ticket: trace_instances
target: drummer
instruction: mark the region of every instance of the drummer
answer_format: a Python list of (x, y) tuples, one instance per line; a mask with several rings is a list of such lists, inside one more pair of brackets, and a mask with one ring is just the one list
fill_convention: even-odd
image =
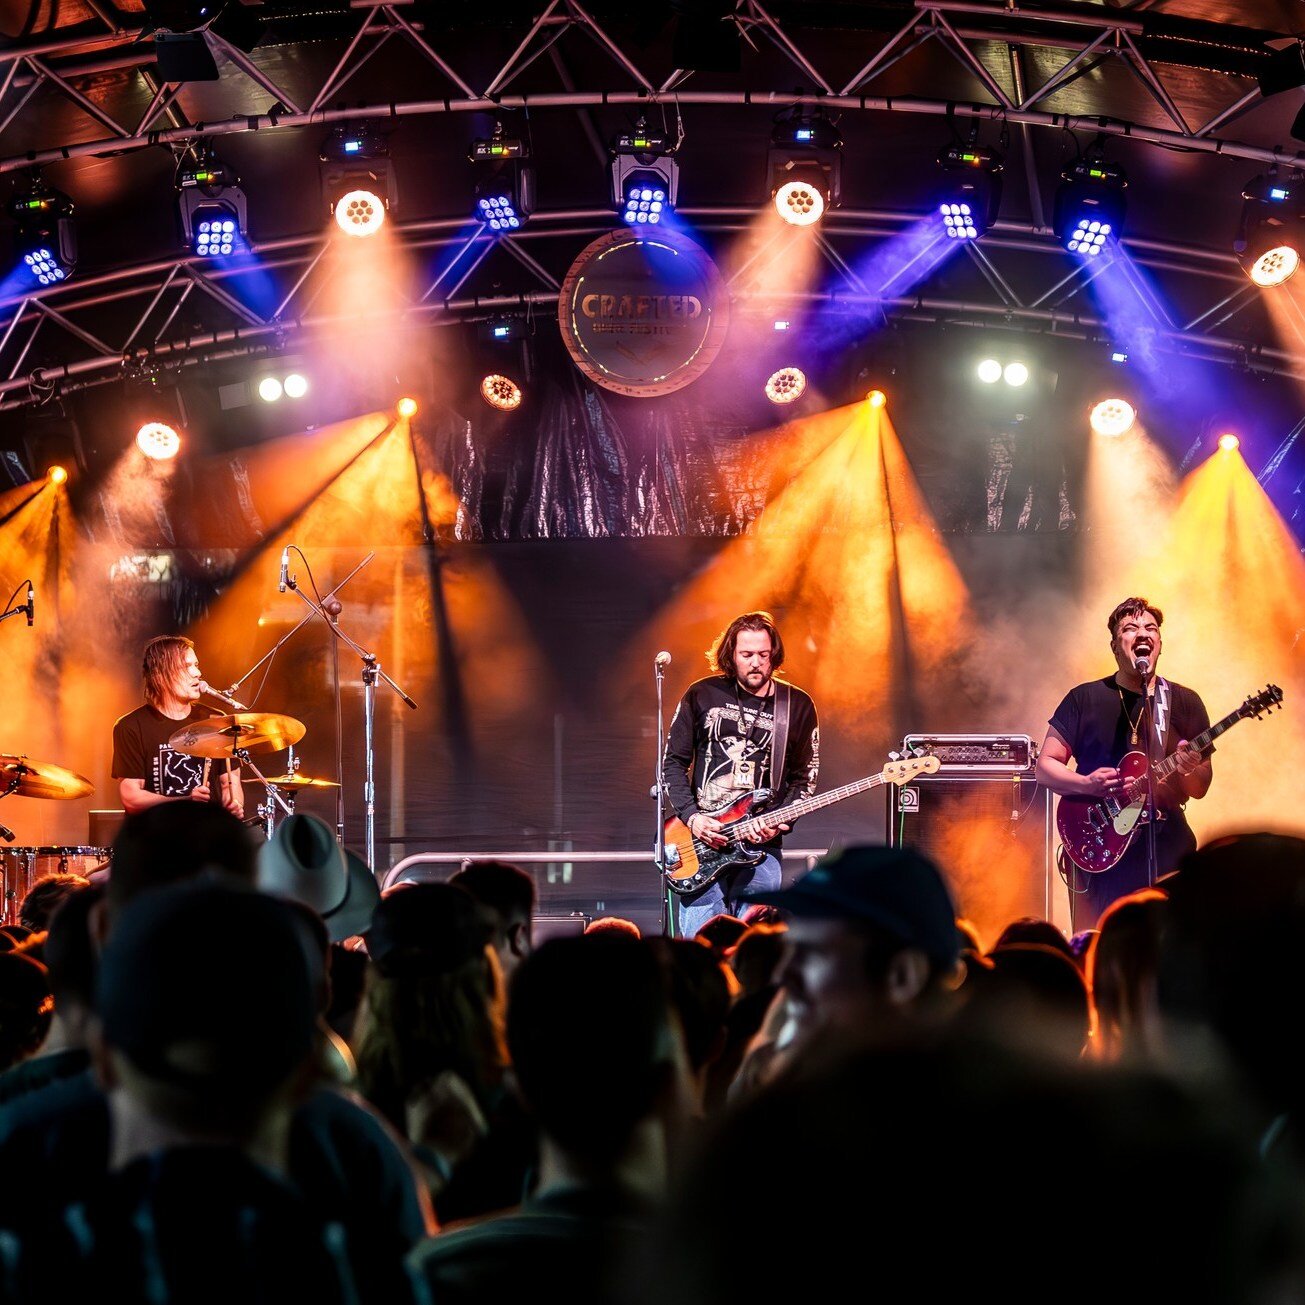
[[(119, 793), (125, 812), (131, 814), (165, 801), (179, 800), (214, 801), (206, 776), (209, 766), (216, 776), (225, 766), (220, 760), (209, 763), (169, 748), (169, 739), (186, 724), (215, 717), (221, 713), (199, 702), (202, 679), (193, 642), (182, 636), (161, 636), (148, 641), (143, 654), (144, 704), (119, 719), (113, 729), (112, 777), (119, 780)], [(221, 804), (239, 818), (245, 813), (238, 767), (220, 775)]]

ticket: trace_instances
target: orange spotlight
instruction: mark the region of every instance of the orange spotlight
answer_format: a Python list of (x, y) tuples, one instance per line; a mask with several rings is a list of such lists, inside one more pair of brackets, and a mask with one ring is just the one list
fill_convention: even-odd
[(416, 414), (418, 410), (418, 403), (414, 398), (407, 396), (400, 398), (396, 406), (399, 417), (406, 419), (410, 418)]
[(66, 483), (68, 479), (68, 473), (66, 469), (59, 465), (53, 465), (47, 469), (47, 477), (50, 483), (56, 486)]
[(875, 408), (881, 408), (886, 405), (887, 399), (885, 392), (879, 389), (872, 389), (867, 396), (868, 401), (871, 406)]
[(141, 452), (150, 459), (162, 461), (175, 458), (180, 449), (181, 441), (179, 433), (170, 425), (160, 422), (148, 422), (140, 427), (136, 436), (136, 443)]
[(1222, 434), (1219, 438), (1218, 443), (1219, 448), (1226, 452), (1236, 451), (1239, 447), (1240, 441), (1237, 435), (1230, 432)]

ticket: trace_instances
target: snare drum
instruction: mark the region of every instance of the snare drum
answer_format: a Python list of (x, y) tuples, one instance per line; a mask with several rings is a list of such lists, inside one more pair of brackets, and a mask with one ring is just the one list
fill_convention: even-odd
[(0, 870), (3, 874), (4, 895), (1, 915), (3, 924), (15, 924), (24, 898), (38, 882), (54, 874), (69, 873), (90, 877), (93, 872), (105, 868), (111, 860), (111, 849), (86, 846), (48, 846), (44, 847), (12, 847), (0, 849)]

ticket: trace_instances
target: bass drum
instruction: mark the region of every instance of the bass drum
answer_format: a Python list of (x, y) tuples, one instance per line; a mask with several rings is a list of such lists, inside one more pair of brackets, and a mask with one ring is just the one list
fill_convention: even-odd
[(42, 880), (56, 874), (76, 874), (86, 878), (101, 879), (111, 862), (111, 849), (87, 846), (45, 846), (41, 847), (11, 847), (0, 849), (0, 869), (3, 873), (4, 896), (0, 922), (6, 925), (19, 923), (19, 912), (26, 895)]

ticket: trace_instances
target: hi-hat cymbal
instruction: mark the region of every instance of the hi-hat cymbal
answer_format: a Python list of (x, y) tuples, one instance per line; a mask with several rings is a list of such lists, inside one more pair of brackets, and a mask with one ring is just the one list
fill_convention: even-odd
[(306, 732), (305, 724), (291, 717), (277, 714), (244, 712), (230, 715), (212, 717), (185, 725), (169, 738), (169, 748), (196, 757), (221, 758), (231, 756), (236, 748), (257, 754), (280, 751), (300, 741)]
[(88, 779), (66, 768), (13, 754), (0, 754), (0, 792), (7, 791), (25, 797), (69, 800), (87, 796), (94, 791), (94, 786)]
[(339, 787), (338, 783), (328, 780), (306, 776), (296, 772), (278, 776), (266, 777), (264, 781), (267, 785), (272, 785), (288, 790), (319, 789)]

